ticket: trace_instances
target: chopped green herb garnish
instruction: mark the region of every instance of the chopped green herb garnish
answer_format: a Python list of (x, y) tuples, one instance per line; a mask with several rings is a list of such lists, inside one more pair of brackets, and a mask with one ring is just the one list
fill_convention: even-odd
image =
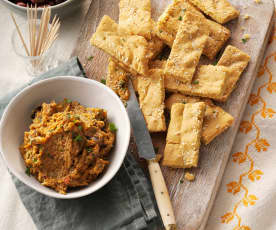
[(36, 163), (37, 161), (36, 157), (35, 159), (34, 157), (33, 162)]
[(200, 81), (196, 80), (192, 83), (195, 84), (199, 84), (199, 82)]
[(160, 30), (158, 31), (161, 33), (164, 31)]
[(120, 80), (119, 83), (118, 83), (120, 88), (125, 88), (126, 86), (126, 82), (122, 80)]
[(182, 16), (179, 16), (178, 20), (181, 21), (182, 21)]
[(126, 103), (128, 102), (124, 102), (124, 105), (126, 108), (128, 104)]
[(178, 182), (182, 184), (184, 181), (183, 179), (182, 179)]
[(91, 147), (87, 147), (86, 149), (88, 153), (92, 152), (92, 148)]
[(213, 64), (214, 66), (217, 65), (218, 61), (219, 60), (215, 60)]
[(25, 172), (29, 177), (31, 174), (30, 167), (27, 167), (25, 171)]
[(71, 118), (71, 114), (70, 113), (66, 113), (68, 114), (66, 115), (69, 120)]
[(118, 130), (117, 129), (114, 123), (109, 123), (109, 127), (110, 131), (114, 132)]
[(243, 38), (242, 37), (242, 42), (245, 44), (247, 41), (247, 39)]
[(105, 79), (101, 79), (101, 83), (104, 84), (106, 84), (106, 80)]
[(28, 138), (30, 139), (30, 143), (32, 146), (33, 141), (34, 141), (32, 137)]
[(72, 102), (72, 100), (68, 99), (64, 100), (67, 102), (65, 103), (69, 103), (68, 104)]
[(74, 139), (74, 141), (81, 142), (82, 140), (82, 136), (78, 134)]
[(82, 126), (80, 124), (78, 127), (79, 130), (82, 130)]
[(90, 56), (86, 59), (89, 61), (93, 60), (94, 57), (92, 56)]

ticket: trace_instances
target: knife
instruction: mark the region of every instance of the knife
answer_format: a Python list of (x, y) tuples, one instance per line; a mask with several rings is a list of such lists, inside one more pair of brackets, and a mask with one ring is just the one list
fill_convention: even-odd
[(176, 230), (176, 223), (174, 214), (172, 206), (166, 184), (159, 164), (156, 160), (156, 156), (149, 132), (147, 128), (145, 120), (137, 100), (135, 92), (131, 81), (129, 81), (129, 85), (130, 97), (127, 103), (127, 110), (131, 124), (135, 141), (138, 149), (138, 153), (139, 157), (147, 160), (150, 177), (155, 196), (161, 217), (166, 230)]

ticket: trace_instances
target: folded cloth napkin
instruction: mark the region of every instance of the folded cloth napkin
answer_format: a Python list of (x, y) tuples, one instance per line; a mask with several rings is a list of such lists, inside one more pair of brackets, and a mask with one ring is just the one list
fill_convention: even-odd
[[(114, 178), (104, 187), (95, 193), (82, 198), (76, 199), (66, 200), (51, 198), (37, 192), (19, 181), (16, 177), (12, 176), (14, 182), (18, 192), (24, 205), (31, 216), (38, 229), (47, 230), (89, 230), (118, 230), (162, 229), (163, 225), (155, 201), (151, 185), (141, 169), (129, 151), (121, 168)], [(50, 71), (33, 80), (29, 83), (18, 89), (10, 93), (0, 100), (0, 118), (5, 107), (12, 98), (25, 87), (40, 80), (56, 76), (76, 76), (85, 77), (85, 74), (77, 58), (76, 56), (61, 66)]]

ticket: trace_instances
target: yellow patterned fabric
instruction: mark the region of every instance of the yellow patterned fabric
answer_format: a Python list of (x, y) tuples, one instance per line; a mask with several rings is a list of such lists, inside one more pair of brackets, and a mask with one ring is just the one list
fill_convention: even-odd
[(272, 33), (261, 68), (260, 69), (253, 89), (251, 93), (245, 113), (240, 125), (239, 130), (223, 179), (205, 230), (261, 230), (259, 229), (268, 230), (276, 229), (275, 213), (276, 209), (276, 116), (276, 26)]

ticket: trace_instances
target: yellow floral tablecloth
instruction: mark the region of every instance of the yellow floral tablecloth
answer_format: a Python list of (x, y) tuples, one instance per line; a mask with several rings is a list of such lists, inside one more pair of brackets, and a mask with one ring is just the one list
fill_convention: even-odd
[(275, 230), (276, 228), (276, 64), (276, 26), (272, 33), (261, 68), (260, 69), (244, 115), (239, 130), (222, 182), (221, 186), (207, 224), (206, 230)]

